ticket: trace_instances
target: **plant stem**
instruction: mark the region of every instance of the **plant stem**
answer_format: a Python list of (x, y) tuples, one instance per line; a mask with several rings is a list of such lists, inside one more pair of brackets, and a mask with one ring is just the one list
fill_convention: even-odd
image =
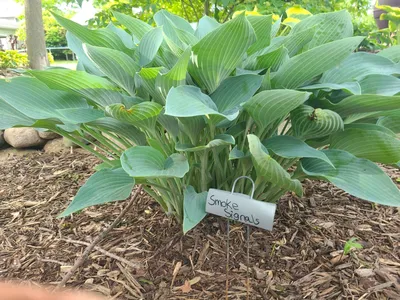
[(206, 150), (205, 149), (204, 154), (201, 158), (200, 156), (201, 164), (201, 191), (207, 191), (207, 185), (208, 177), (207, 179), (208, 167), (208, 150)]

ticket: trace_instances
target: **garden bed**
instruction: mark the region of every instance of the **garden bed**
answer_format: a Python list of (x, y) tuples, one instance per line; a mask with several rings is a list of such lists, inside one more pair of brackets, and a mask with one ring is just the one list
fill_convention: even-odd
[[(252, 228), (251, 233), (250, 266), (251, 299), (400, 299), (400, 216), (398, 208), (379, 206), (356, 199), (326, 183), (306, 181), (304, 197), (300, 199), (288, 193), (279, 203), (273, 232), (269, 232)], [(74, 153), (66, 152), (56, 155), (37, 152), (22, 156), (12, 156), (0, 161), (0, 276), (9, 279), (22, 279), (53, 285), (59, 282), (85, 248), (84, 242), (89, 242), (103, 229), (113, 221), (126, 203), (119, 202), (87, 209), (80, 213), (66, 219), (56, 219), (57, 215), (65, 208), (78, 188), (93, 171), (92, 167), (98, 162), (82, 150), (77, 148)], [(96, 291), (120, 299), (140, 299), (137, 294), (142, 293), (144, 299), (223, 299), (225, 292), (225, 270), (226, 224), (223, 220), (209, 216), (195, 229), (182, 237), (179, 226), (165, 215), (151, 198), (143, 194), (132, 211), (128, 213), (121, 224), (113, 230), (92, 254), (68, 285)], [(231, 226), (230, 299), (246, 299), (246, 257), (244, 228), (239, 224)], [(357, 237), (363, 248), (352, 251), (350, 255), (342, 256), (343, 245), (352, 237)], [(130, 268), (123, 262), (110, 257), (110, 253), (134, 263), (141, 263), (143, 267), (139, 269)], [(400, 177), (400, 171), (393, 169), (386, 169), (393, 179)], [(185, 280), (194, 280), (191, 288), (183, 287)], [(172, 273), (182, 264), (175, 279)]]

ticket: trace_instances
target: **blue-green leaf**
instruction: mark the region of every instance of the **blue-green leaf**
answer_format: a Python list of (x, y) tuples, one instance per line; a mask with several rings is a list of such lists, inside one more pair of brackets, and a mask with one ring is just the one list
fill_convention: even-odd
[(187, 186), (184, 192), (184, 211), (183, 230), (184, 234), (185, 234), (194, 227), (201, 222), (201, 221), (207, 214), (205, 210), (207, 195), (207, 191), (201, 193), (197, 193), (192, 186)]

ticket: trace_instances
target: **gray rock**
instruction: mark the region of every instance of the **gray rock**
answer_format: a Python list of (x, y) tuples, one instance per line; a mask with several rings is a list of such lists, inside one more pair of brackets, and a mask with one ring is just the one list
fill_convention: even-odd
[(36, 130), (32, 128), (9, 128), (4, 131), (4, 138), (6, 142), (10, 145), (15, 148), (22, 149), (20, 148), (38, 147), (43, 146), (45, 143), (47, 141), (41, 138)]
[(38, 131), (39, 135), (42, 139), (51, 140), (55, 139), (61, 136), (57, 135), (59, 134), (49, 131), (45, 131), (47, 132)]
[(58, 139), (49, 140), (45, 145), (43, 149), (46, 153), (56, 153), (66, 151), (68, 151), (69, 148), (64, 144), (63, 138), (56, 138)]

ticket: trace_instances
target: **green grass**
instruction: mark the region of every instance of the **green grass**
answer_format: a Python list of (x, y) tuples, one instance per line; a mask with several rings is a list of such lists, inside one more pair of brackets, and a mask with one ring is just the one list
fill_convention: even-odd
[(68, 60), (56, 60), (50, 65), (53, 67), (62, 67), (76, 70), (77, 61)]

